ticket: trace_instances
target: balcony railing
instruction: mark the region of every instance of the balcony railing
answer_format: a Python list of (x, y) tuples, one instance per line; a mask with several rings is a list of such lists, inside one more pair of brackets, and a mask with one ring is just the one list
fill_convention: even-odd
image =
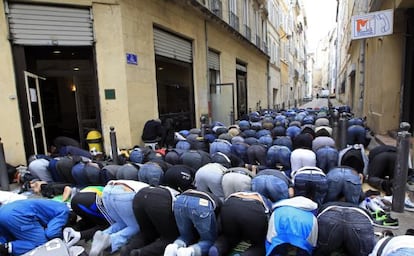
[(259, 35), (256, 35), (256, 46), (259, 48), (261, 48), (261, 39)]
[(251, 41), (251, 30), (249, 26), (245, 24), (244, 27), (244, 35), (247, 40)]
[(234, 13), (230, 11), (229, 14), (229, 22), (230, 26), (234, 28), (235, 30), (239, 31), (239, 17)]
[(211, 11), (212, 12), (217, 16), (221, 18), (222, 18), (222, 4), (221, 0), (209, 0), (209, 8)]

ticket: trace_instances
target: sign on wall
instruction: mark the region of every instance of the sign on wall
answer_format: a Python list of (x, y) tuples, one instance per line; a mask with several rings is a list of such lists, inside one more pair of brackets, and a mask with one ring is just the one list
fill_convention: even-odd
[(393, 34), (393, 10), (391, 9), (389, 10), (380, 11), (376, 12), (373, 12), (361, 15), (352, 16), (352, 40), (366, 38), (388, 35)]
[(126, 58), (127, 64), (138, 65), (138, 56), (136, 54), (130, 53), (126, 53)]

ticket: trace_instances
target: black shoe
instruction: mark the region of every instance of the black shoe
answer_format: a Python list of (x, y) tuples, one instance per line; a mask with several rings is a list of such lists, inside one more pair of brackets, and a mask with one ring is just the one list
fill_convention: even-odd
[(384, 192), (385, 192), (386, 196), (391, 196), (392, 194), (392, 182), (388, 180), (384, 180), (381, 184), (381, 187)]
[(395, 229), (399, 228), (399, 222), (397, 218), (393, 218), (388, 214), (382, 211), (375, 211), (377, 212), (372, 212), (371, 214), (374, 226), (384, 228)]
[(414, 229), (407, 229), (406, 233), (405, 234), (405, 235), (409, 235), (414, 236)]

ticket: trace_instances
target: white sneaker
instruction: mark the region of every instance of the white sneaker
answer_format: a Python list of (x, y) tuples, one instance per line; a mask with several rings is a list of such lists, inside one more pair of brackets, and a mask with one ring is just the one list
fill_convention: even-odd
[(190, 247), (181, 247), (183, 248), (179, 248), (177, 252), (177, 256), (194, 256), (195, 252), (194, 254), (194, 248)]
[(405, 204), (404, 210), (405, 209), (407, 211), (414, 212), (414, 203), (408, 198), (410, 197), (406, 197), (405, 200), (404, 204)]
[(366, 208), (372, 212), (380, 211), (384, 211), (384, 210), (375, 200), (370, 198), (367, 198), (365, 199), (366, 203)]
[(178, 245), (174, 243), (170, 244), (169, 243), (166, 247), (164, 252), (164, 256), (177, 256)]

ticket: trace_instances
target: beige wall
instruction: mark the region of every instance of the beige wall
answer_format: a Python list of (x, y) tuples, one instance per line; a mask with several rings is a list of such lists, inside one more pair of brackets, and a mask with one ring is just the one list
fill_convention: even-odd
[(399, 121), (400, 88), (401, 80), (402, 58), (401, 54), (403, 41), (400, 35), (380, 37), (367, 40), (367, 46), (366, 50), (367, 62), (365, 101), (364, 108), (367, 115), (368, 126), (372, 127), (376, 133), (383, 134), (390, 130), (398, 129)]
[(6, 162), (13, 165), (26, 164), (24, 147), (22, 134), (22, 130), (19, 111), (13, 64), (10, 44), (8, 40), (8, 29), (4, 9), (4, 5), (0, 3), (0, 57), (2, 64), (0, 68), (0, 120), (2, 120), (0, 127), (0, 136), (4, 149)]
[[(195, 117), (197, 122), (199, 116), (208, 112), (208, 91), (207, 80), (205, 23), (200, 14), (194, 11), (191, 6), (162, 1), (140, 1), (126, 0), (121, 3), (122, 21), (122, 31), (124, 52), (120, 53), (123, 57), (127, 51), (138, 55), (138, 66), (128, 65), (121, 61), (121, 65), (125, 67), (126, 77), (127, 103), (128, 119), (130, 123), (129, 129), (130, 141), (126, 140), (124, 148), (141, 142), (140, 138), (143, 127), (147, 120), (158, 117), (154, 48), (153, 41), (153, 25), (158, 26), (193, 41), (193, 75), (195, 106)], [(267, 106), (266, 79), (267, 58), (247, 43), (236, 40), (223, 28), (217, 28), (217, 24), (207, 23), (207, 36), (209, 47), (221, 52), (221, 79), (222, 83), (231, 82), (236, 83), (236, 58), (247, 63), (248, 74), (247, 79), (249, 99), (248, 99), (249, 107), (254, 107), (256, 102), (261, 100), (263, 106)], [(111, 113), (103, 113), (109, 120), (103, 119), (103, 124), (110, 120)], [(117, 144), (123, 145), (122, 140)], [(103, 108), (103, 112), (110, 111)]]
[[(394, 12), (394, 35), (372, 38), (366, 40), (366, 84), (364, 104), (364, 113), (366, 113), (368, 125), (377, 133), (384, 134), (391, 130), (395, 130), (399, 128), (400, 108), (400, 92), (403, 56), (404, 39), (402, 35), (401, 16)], [(389, 9), (393, 9), (393, 2), (384, 1), (381, 10)]]
[[(158, 112), (155, 67), (155, 59), (153, 41), (153, 28), (154, 24), (193, 41), (193, 75), (195, 106), (195, 117), (197, 122), (199, 116), (208, 112), (208, 96), (206, 54), (205, 22), (203, 16), (191, 6), (178, 1), (168, 1), (154, 0), (150, 1), (120, 0), (85, 0), (81, 1), (35, 0), (30, 2), (47, 3), (74, 4), (87, 6), (91, 5), (93, 9), (97, 73), (100, 99), (101, 120), (106, 152), (110, 152), (109, 128), (114, 125), (117, 136), (117, 140), (119, 148), (126, 148), (141, 143), (140, 139), (143, 127), (147, 120), (158, 117)], [(230, 34), (228, 30), (214, 22), (207, 21), (207, 33), (209, 46), (221, 52), (221, 82), (236, 82), (236, 59), (247, 62), (248, 107), (254, 108), (256, 103), (260, 100), (264, 108), (268, 104), (266, 76), (267, 64), (267, 57), (250, 44)], [(13, 164), (25, 163), (24, 149), (17, 100), (10, 100), (9, 96), (16, 95), (12, 58), (9, 41), (7, 39), (7, 27), (3, 21), (0, 25), (0, 55), (6, 65), (2, 65), (0, 69), (1, 101), (3, 107), (0, 111), (0, 119), (9, 121), (10, 126), (1, 126), (0, 134), (6, 147), (6, 152), (13, 152), (13, 155), (5, 157)], [(126, 63), (126, 53), (135, 53), (138, 57), (138, 65), (131, 65)], [(112, 100), (105, 100), (105, 89), (115, 89), (116, 99)], [(5, 20), (3, 6), (0, 10), (2, 19)]]

